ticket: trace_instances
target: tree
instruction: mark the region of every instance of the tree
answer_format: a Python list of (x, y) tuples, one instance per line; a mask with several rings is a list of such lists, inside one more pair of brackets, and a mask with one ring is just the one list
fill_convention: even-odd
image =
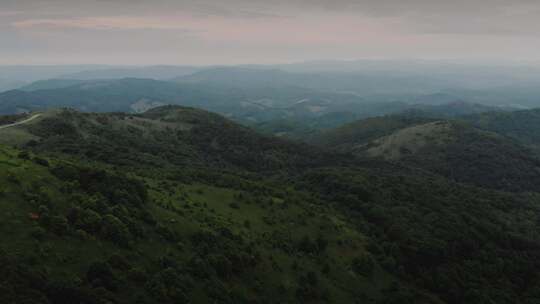
[(193, 286), (192, 280), (184, 275), (179, 273), (174, 269), (169, 267), (158, 272), (146, 285), (146, 290), (154, 297), (157, 302), (162, 303), (172, 302), (175, 303), (184, 303), (188, 301), (188, 297), (185, 295), (188, 289)]
[(101, 216), (96, 212), (92, 210), (88, 209), (83, 209), (80, 214), (77, 220), (74, 224), (77, 228), (81, 229), (91, 234), (98, 233), (101, 228), (101, 224), (103, 220)]
[(69, 226), (67, 220), (64, 216), (58, 215), (54, 216), (50, 217), (49, 225), (49, 229), (53, 232), (59, 235), (63, 235), (67, 233)]
[(364, 254), (360, 256), (355, 258), (352, 262), (352, 268), (355, 273), (365, 276), (371, 276), (373, 273), (375, 267), (375, 263), (371, 255), (367, 254)]
[(127, 246), (131, 238), (131, 237), (127, 228), (119, 219), (112, 215), (108, 214), (103, 217), (101, 231), (101, 235), (105, 238), (114, 242), (122, 246)]
[(104, 287), (109, 290), (114, 291), (117, 287), (117, 280), (114, 275), (110, 266), (108, 263), (100, 262), (93, 262), (89, 267), (86, 274), (86, 277), (89, 283), (96, 287)]

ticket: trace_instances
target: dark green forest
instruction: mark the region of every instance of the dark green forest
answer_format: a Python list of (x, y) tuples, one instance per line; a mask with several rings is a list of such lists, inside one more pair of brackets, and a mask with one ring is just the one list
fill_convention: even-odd
[[(313, 135), (306, 144), (261, 134), (214, 113), (180, 106), (162, 106), (143, 113), (84, 113), (67, 109), (46, 110), (31, 122), (0, 130), (0, 229), (3, 240), (0, 246), (0, 303), (397, 303), (540, 303), (540, 171), (533, 133), (527, 137), (514, 126), (523, 123), (522, 129), (540, 122), (534, 119), (505, 118), (522, 112), (479, 114), (456, 119), (407, 114), (372, 118)], [(1, 117), (2, 126), (28, 117)]]

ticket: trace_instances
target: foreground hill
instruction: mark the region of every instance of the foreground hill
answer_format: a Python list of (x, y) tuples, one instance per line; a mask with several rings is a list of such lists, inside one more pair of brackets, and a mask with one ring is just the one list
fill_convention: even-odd
[(0, 145), (0, 207), (4, 210), (2, 224), (14, 232), (3, 238), (0, 254), (3, 275), (0, 281), (7, 288), (0, 298), (1, 302), (69, 303), (175, 303), (188, 301), (195, 303), (233, 303), (332, 302), (353, 303), (355, 298), (376, 301), (387, 298), (387, 291), (397, 284), (424, 303), (438, 303), (435, 296), (403, 282), (383, 268), (368, 250), (369, 241), (343, 213), (321, 200), (318, 195), (286, 186), (284, 182), (268, 180), (258, 171), (286, 169), (290, 172), (324, 164), (318, 150), (276, 139), (264, 137), (214, 114), (195, 109), (171, 106), (154, 109), (141, 115), (80, 113), (69, 110), (60, 110), (43, 113), (30, 123), (0, 130), (0, 137), (4, 142), (32, 149), (35, 154)]
[[(508, 193), (456, 183), (444, 177), (397, 162), (381, 159), (357, 160), (316, 148), (259, 135), (220, 116), (199, 110), (181, 107), (160, 107), (142, 114), (81, 113), (70, 110), (58, 110), (42, 113), (31, 122), (0, 130), (0, 140), (20, 148), (0, 147), (0, 204), (3, 242), (0, 248), (2, 303), (183, 303), (537, 303), (540, 298), (540, 229), (538, 218), (540, 211), (540, 195), (536, 193)], [(432, 123), (415, 121), (413, 127)]]
[(271, 187), (266, 184), (236, 177), (227, 187), (216, 187), (207, 182), (197, 182), (160, 178), (159, 174), (143, 177), (105, 169), (95, 164), (90, 167), (78, 162), (41, 157), (0, 146), (0, 198), (2, 242), (0, 252), (2, 303), (202, 303), (228, 303), (337, 302), (352, 303), (354, 298), (377, 299), (384, 297), (383, 291), (396, 281), (395, 277), (382, 269), (367, 250), (367, 239), (339, 214), (310, 194)]

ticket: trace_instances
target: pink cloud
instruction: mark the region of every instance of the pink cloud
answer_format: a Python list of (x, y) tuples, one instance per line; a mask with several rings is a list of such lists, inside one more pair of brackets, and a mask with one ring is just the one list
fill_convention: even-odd
[(398, 20), (378, 18), (359, 17), (355, 15), (307, 15), (292, 17), (272, 17), (252, 19), (223, 17), (219, 16), (198, 16), (177, 14), (169, 16), (153, 17), (142, 17), (120, 16), (55, 19), (30, 19), (12, 23), (13, 27), (22, 30), (62, 30), (71, 28), (93, 30), (138, 30), (142, 29), (163, 30), (182, 30), (197, 33), (197, 38), (211, 42), (225, 42), (243, 44), (274, 45), (309, 45), (332, 44), (340, 45), (364, 43), (371, 41), (391, 40), (395, 42), (404, 39), (411, 43), (410, 37), (405, 37), (400, 32)]
[(72, 28), (83, 29), (102, 30), (123, 29), (127, 30), (146, 29), (168, 30), (183, 29), (184, 27), (182, 22), (175, 22), (165, 21), (159, 18), (136, 17), (120, 16), (115, 16), (113, 17), (93, 17), (77, 18), (55, 19), (32, 19), (15, 22), (11, 24), (16, 28), (21, 29), (34, 29), (38, 28), (61, 29)]
[(217, 41), (230, 41), (266, 44), (310, 45), (327, 44), (346, 44), (367, 42), (371, 40), (400, 39), (400, 31), (397, 27), (397, 23), (390, 19), (382, 20), (381, 18), (375, 19), (344, 15), (328, 16), (313, 16), (308, 15), (291, 18), (283, 18), (278, 20), (266, 19), (255, 20), (248, 22), (244, 20), (232, 20), (214, 19), (206, 21), (207, 30), (201, 34), (208, 40)]
[(18, 11), (1, 11), (0, 9), (0, 17), (9, 17), (16, 16), (22, 13)]

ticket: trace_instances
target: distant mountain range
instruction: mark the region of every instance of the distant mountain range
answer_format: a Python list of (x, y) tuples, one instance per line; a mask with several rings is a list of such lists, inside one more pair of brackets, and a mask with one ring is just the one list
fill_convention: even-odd
[(503, 108), (473, 104), (460, 100), (457, 96), (446, 94), (422, 95), (411, 101), (382, 101), (361, 97), (357, 94), (315, 89), (289, 85), (288, 73), (275, 70), (267, 71), (255, 70), (238, 70), (231, 75), (228, 69), (205, 71), (180, 78), (177, 82), (131, 78), (100, 80), (54, 79), (35, 82), (19, 89), (0, 93), (0, 113), (8, 114), (62, 107), (69, 107), (83, 111), (96, 112), (142, 112), (161, 105), (171, 104), (198, 107), (215, 112), (251, 125), (288, 120), (306, 121), (332, 115), (335, 123), (343, 123), (351, 121), (335, 119), (342, 113), (349, 113), (356, 119), (407, 111), (420, 115), (448, 117), (492, 111), (513, 110), (509, 107)]
[(211, 66), (204, 67), (194, 66), (160, 66), (132, 67), (91, 65), (83, 66), (0, 66), (0, 90), (15, 89), (33, 82), (51, 79), (96, 80), (107, 80), (127, 78), (139, 78), (172, 81), (183, 83), (210, 85), (241, 89), (295, 87), (335, 93), (353, 94), (373, 102), (390, 101), (399, 101), (411, 103), (421, 103), (422, 96), (428, 96), (432, 103), (439, 93), (442, 103), (446, 96), (453, 96), (452, 101), (459, 100), (496, 106), (501, 105), (519, 105), (527, 107), (540, 106), (537, 97), (540, 93), (540, 85), (539, 68), (532, 66), (492, 66), (422, 61), (413, 62), (364, 60), (365, 61), (328, 61), (275, 65)]

